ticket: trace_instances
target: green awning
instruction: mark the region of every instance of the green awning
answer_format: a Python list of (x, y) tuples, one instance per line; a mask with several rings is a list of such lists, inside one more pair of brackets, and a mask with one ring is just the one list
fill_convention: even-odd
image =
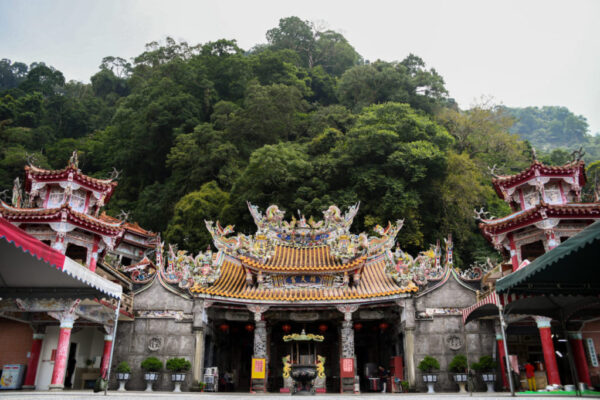
[(600, 221), (597, 221), (576, 235), (570, 238), (552, 250), (539, 257), (530, 264), (515, 272), (498, 280), (496, 284), (496, 293), (525, 293), (533, 295), (537, 294), (560, 295), (600, 295)]

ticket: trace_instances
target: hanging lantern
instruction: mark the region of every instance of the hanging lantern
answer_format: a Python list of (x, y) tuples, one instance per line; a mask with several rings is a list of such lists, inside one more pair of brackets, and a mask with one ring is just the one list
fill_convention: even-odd
[(324, 333), (328, 330), (328, 326), (325, 324), (320, 324), (318, 328), (320, 332)]
[(247, 332), (251, 332), (254, 331), (254, 325), (252, 324), (249, 324), (245, 325), (245, 329)]
[(219, 328), (220, 330), (225, 333), (228, 332), (229, 328), (229, 325), (225, 323), (224, 323), (219, 326)]
[(291, 330), (291, 326), (288, 324), (284, 324), (283, 326), (282, 324), (282, 329), (285, 333), (289, 333)]
[(356, 331), (360, 331), (363, 327), (363, 325), (359, 322), (358, 322), (354, 324), (354, 328)]
[(389, 324), (385, 322), (383, 322), (379, 324), (379, 327), (381, 331), (385, 331), (389, 326)]

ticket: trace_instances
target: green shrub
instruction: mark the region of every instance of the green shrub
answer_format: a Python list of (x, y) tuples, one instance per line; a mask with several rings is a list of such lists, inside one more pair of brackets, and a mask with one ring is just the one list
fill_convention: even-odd
[(154, 357), (147, 357), (141, 364), (141, 368), (149, 372), (160, 372), (163, 367), (163, 363), (158, 358)]
[(167, 361), (166, 366), (167, 370), (168, 370), (172, 372), (185, 372), (190, 370), (191, 369), (191, 365), (190, 361), (189, 361), (184, 358), (173, 358), (168, 360)]
[(402, 387), (402, 391), (405, 393), (408, 392), (409, 388), (409, 382), (407, 381), (401, 381), (400, 383)]
[(126, 361), (122, 361), (117, 365), (116, 370), (117, 373), (131, 373), (131, 369), (129, 365)]
[(459, 373), (465, 373), (467, 369), (467, 359), (465, 355), (459, 354), (458, 354), (450, 362), (448, 367), (450, 372)]
[(476, 371), (479, 372), (488, 372), (493, 371), (495, 370), (497, 366), (497, 362), (490, 356), (482, 356), (479, 360), (479, 361), (471, 364), (471, 368)]
[(436, 370), (440, 368), (440, 366), (438, 360), (433, 357), (429, 356), (425, 356), (423, 360), (419, 363), (418, 368), (419, 370), (423, 372), (430, 373), (434, 370)]

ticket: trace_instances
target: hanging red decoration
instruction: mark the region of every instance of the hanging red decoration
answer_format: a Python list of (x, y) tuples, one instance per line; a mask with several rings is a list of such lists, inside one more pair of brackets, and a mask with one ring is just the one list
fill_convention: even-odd
[(354, 324), (354, 328), (356, 331), (360, 331), (363, 327), (364, 326), (360, 323), (358, 322)]
[(245, 325), (245, 330), (249, 332), (252, 332), (254, 329), (254, 325), (252, 324), (249, 324)]
[(285, 333), (289, 333), (291, 330), (291, 326), (288, 324), (284, 324), (283, 326), (282, 324), (282, 329)]
[(320, 332), (324, 333), (325, 332), (328, 330), (328, 326), (325, 324), (320, 324), (318, 328)]
[(383, 322), (379, 324), (379, 327), (381, 331), (385, 331), (389, 326), (389, 324), (385, 322)]
[(228, 332), (229, 328), (229, 325), (224, 323), (220, 325), (219, 328), (222, 332)]

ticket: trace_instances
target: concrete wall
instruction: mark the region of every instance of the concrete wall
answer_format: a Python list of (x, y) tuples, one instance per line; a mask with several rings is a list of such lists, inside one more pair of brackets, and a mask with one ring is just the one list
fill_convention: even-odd
[[(458, 391), (458, 385), (454, 383), (451, 376), (448, 372), (448, 365), (456, 354), (468, 355), (469, 364), (478, 360), (480, 356), (497, 354), (494, 349), (495, 343), (495, 335), (492, 321), (474, 321), (464, 326), (462, 322), (462, 316), (454, 314), (440, 315), (434, 315), (432, 320), (426, 320), (417, 318), (415, 330), (415, 366), (427, 355), (437, 358), (440, 364), (440, 369), (436, 391)], [(417, 313), (436, 308), (448, 309), (453, 308), (460, 309), (472, 305), (477, 300), (474, 292), (462, 286), (451, 276), (442, 287), (415, 299), (415, 309)], [(426, 386), (423, 381), (421, 372), (417, 370), (417, 390), (426, 391)], [(461, 344), (459, 348), (455, 350), (451, 348), (459, 340)]]
[[(119, 322), (115, 352), (113, 359), (112, 372), (119, 362), (127, 361), (132, 369), (132, 377), (126, 387), (129, 390), (141, 390), (145, 388), (145, 384), (140, 364), (147, 357), (154, 356), (160, 359), (164, 365), (169, 358), (182, 357), (193, 363), (195, 344), (195, 337), (192, 331), (192, 321), (188, 319), (177, 320), (173, 318), (146, 318), (136, 316), (135, 321), (131, 322)], [(192, 314), (193, 301), (185, 299), (165, 290), (156, 279), (152, 286), (145, 291), (135, 296), (134, 305), (134, 311), (180, 311), (186, 314)], [(173, 387), (169, 373), (164, 369), (161, 378), (154, 386), (154, 390), (171, 391)], [(150, 350), (149, 346), (152, 339), (158, 339), (162, 343), (159, 349), (154, 351)], [(191, 383), (191, 370), (182, 386), (183, 391), (188, 390)], [(116, 387), (114, 379), (114, 373), (111, 373), (111, 388)]]

